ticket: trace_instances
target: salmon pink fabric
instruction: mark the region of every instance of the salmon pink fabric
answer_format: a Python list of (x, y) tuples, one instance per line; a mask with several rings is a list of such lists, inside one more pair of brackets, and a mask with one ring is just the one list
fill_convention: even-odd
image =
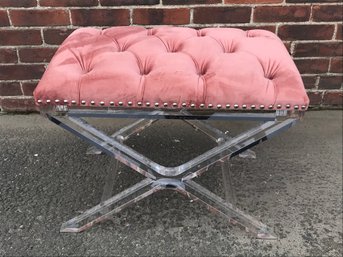
[(296, 106), (308, 106), (309, 102), (299, 72), (280, 39), (272, 32), (261, 30), (252, 30), (246, 31), (230, 28), (206, 28), (198, 30), (180, 27), (159, 27), (148, 29), (141, 27), (129, 26), (131, 27), (115, 27), (102, 30), (91, 28), (84, 28), (74, 31), (59, 48), (48, 67), (34, 93), (36, 103), (40, 105), (53, 104), (64, 102), (69, 105), (84, 106), (114, 106), (154, 108), (174, 107), (197, 108), (201, 105), (206, 107), (227, 106), (249, 109), (263, 105), (275, 109), (281, 104), (281, 109), (292, 108)]

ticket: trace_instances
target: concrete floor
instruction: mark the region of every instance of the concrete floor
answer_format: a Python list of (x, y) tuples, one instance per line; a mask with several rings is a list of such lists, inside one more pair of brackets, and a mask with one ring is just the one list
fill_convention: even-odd
[[(113, 165), (113, 160), (106, 156), (94, 156), (84, 155), (88, 145), (38, 115), (0, 115), (0, 256), (24, 255), (41, 256), (61, 255), (104, 256), (109, 255), (192, 256), (342, 256), (342, 111), (313, 111), (307, 113), (304, 120), (290, 130), (254, 148), (258, 159), (233, 158), (231, 164), (240, 207), (272, 227), (279, 237), (278, 241), (263, 241), (252, 238), (239, 228), (228, 224), (222, 217), (209, 213), (203, 206), (171, 191), (160, 192), (115, 215), (113, 222), (108, 221), (80, 234), (60, 234), (60, 224), (99, 202), (106, 173)], [(131, 146), (163, 164), (174, 165), (194, 157), (190, 152), (202, 152), (211, 146), (210, 142), (198, 133), (194, 133), (180, 121), (162, 121), (128, 142)], [(142, 176), (121, 165), (114, 189), (118, 192), (140, 180)], [(220, 174), (214, 166), (198, 180), (219, 195), (223, 195)], [(233, 131), (242, 124), (230, 127), (227, 123), (217, 122), (218, 128)], [(114, 123), (117, 129), (124, 121)], [(103, 129), (108, 130), (111, 125), (105, 124)], [(164, 139), (158, 132), (165, 134)]]

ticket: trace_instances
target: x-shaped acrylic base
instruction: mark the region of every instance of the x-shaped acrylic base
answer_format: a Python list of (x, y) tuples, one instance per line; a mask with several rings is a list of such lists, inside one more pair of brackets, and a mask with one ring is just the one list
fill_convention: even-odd
[[(242, 226), (245, 230), (262, 239), (277, 239), (271, 229), (253, 217), (240, 210), (235, 206), (236, 200), (229, 167), (229, 158), (242, 153), (250, 155), (254, 153), (248, 149), (269, 138), (279, 132), (292, 126), (300, 116), (291, 116), (286, 112), (262, 113), (215, 113), (204, 115), (192, 114), (185, 111), (170, 113), (159, 111), (148, 112), (144, 111), (104, 110), (69, 110), (63, 107), (56, 108), (57, 112), (51, 112), (46, 114), (50, 120), (93, 145), (87, 152), (91, 154), (105, 153), (116, 158), (116, 169), (121, 162), (145, 176), (145, 179), (116, 195), (112, 197), (112, 192), (114, 180), (114, 172), (109, 173), (105, 185), (101, 203), (64, 223), (61, 228), (61, 232), (81, 232), (91, 227), (95, 224), (108, 219), (128, 206), (141, 200), (155, 192), (166, 189), (175, 190), (195, 201), (201, 202), (211, 211), (221, 214), (232, 223)], [(132, 135), (148, 127), (160, 119), (180, 119), (207, 135), (219, 145), (177, 167), (166, 167), (156, 163), (122, 143)], [(225, 195), (226, 201), (192, 180), (207, 170), (209, 166), (220, 161), (222, 172)], [(260, 125), (232, 138), (201, 120), (212, 120), (210, 119), (229, 120), (250, 120), (261, 121)], [(142, 118), (109, 136), (89, 124), (83, 119), (84, 117), (111, 118)]]

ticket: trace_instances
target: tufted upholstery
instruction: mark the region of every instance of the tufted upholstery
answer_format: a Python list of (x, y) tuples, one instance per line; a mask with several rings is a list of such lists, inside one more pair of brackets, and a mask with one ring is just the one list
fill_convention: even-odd
[(34, 93), (35, 100), (38, 105), (61, 103), (79, 106), (111, 106), (161, 108), (171, 108), (175, 107), (196, 108), (202, 107), (247, 109), (264, 107), (285, 109), (300, 106), (305, 110), (309, 103), (299, 72), (280, 39), (273, 33), (262, 30), (243, 31), (239, 29), (223, 28), (206, 28), (198, 30), (179, 27), (158, 27), (150, 29), (132, 27), (115, 27), (103, 30), (84, 28), (74, 31), (60, 47), (48, 67)]

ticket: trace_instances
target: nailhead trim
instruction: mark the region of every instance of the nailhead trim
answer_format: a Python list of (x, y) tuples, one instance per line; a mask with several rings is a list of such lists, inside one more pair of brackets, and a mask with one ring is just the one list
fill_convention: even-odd
[[(307, 105), (302, 105), (301, 107), (298, 105), (294, 105), (294, 109), (297, 110), (300, 108), (302, 109), (306, 109)], [(192, 103), (188, 105), (191, 108), (196, 108), (196, 103)], [(76, 105), (78, 101), (74, 100), (70, 100), (71, 104)], [(221, 109), (223, 106), (220, 104), (216, 104), (218, 105), (215, 105), (217, 109)], [(127, 105), (132, 107), (133, 103), (133, 102), (128, 100)], [(282, 105), (277, 103), (276, 108), (281, 110), (282, 106)], [(197, 107), (201, 108), (204, 108), (206, 104), (202, 103)], [(288, 109), (290, 109), (292, 105), (291, 104), (287, 104), (284, 106)], [(240, 107), (243, 109), (247, 109), (247, 104), (244, 104)], [(269, 106), (268, 104), (268, 109), (273, 109), (275, 105), (271, 104)], [(38, 99), (37, 102), (38, 104), (42, 104), (44, 100)], [(179, 103), (173, 102), (172, 105), (173, 107), (177, 107)], [(226, 103), (225, 108), (229, 109), (232, 105)], [(238, 104), (235, 104), (232, 106), (236, 109), (240, 108)], [(249, 107), (252, 109), (255, 109), (257, 105), (253, 104)], [(57, 104), (60, 103), (60, 99), (56, 99), (53, 101)], [(85, 100), (83, 100), (79, 102), (83, 105), (87, 104)], [(99, 105), (104, 106), (105, 102), (100, 100)], [(139, 107), (143, 105), (141, 101), (140, 101), (136, 103)], [(264, 109), (265, 105), (261, 104), (260, 106), (259, 104), (259, 109)], [(119, 100), (118, 104), (119, 106), (123, 106), (123, 102)], [(164, 107), (168, 107), (168, 103), (164, 101), (163, 105)], [(187, 107), (187, 103), (183, 102), (181, 107)], [(211, 103), (206, 107), (211, 108), (215, 106)], [(68, 104), (69, 100), (65, 99), (62, 103)], [(108, 105), (114, 106), (115, 102), (111, 101)], [(90, 105), (95, 105), (95, 101), (91, 100), (93, 101), (90, 101)], [(154, 105), (156, 108), (160, 105), (157, 101)], [(47, 99), (46, 102), (47, 104), (51, 103), (51, 99)], [(146, 102), (145, 104), (146, 106), (150, 106), (150, 102)]]

